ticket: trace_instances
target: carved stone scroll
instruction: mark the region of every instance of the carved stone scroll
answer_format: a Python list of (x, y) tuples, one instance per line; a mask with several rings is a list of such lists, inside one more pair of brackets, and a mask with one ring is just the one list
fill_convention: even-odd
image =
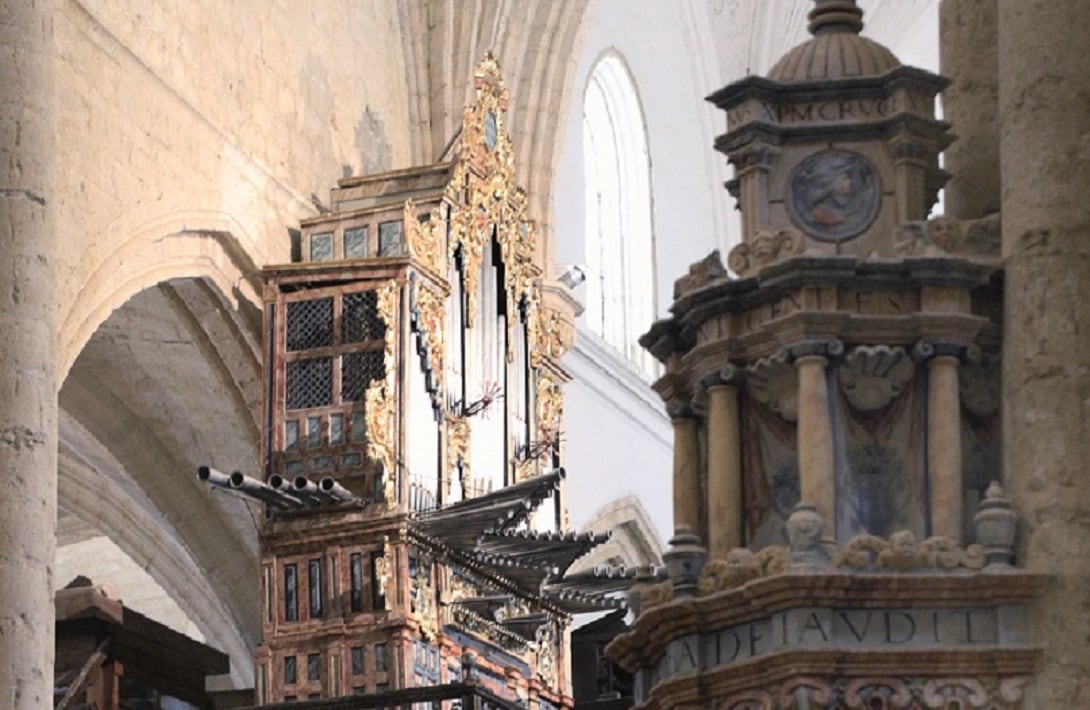
[(805, 237), (795, 228), (785, 228), (776, 231), (764, 230), (758, 231), (751, 242), (739, 244), (732, 249), (728, 256), (728, 266), (740, 276), (748, 276), (768, 265), (805, 252)]

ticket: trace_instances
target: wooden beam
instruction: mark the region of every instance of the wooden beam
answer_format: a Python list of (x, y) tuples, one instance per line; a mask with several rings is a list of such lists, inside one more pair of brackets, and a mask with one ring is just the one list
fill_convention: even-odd
[(93, 670), (102, 665), (107, 657), (106, 650), (111, 639), (107, 638), (102, 640), (81, 668), (74, 681), (70, 686), (55, 710), (68, 710), (77, 696), (85, 691)]

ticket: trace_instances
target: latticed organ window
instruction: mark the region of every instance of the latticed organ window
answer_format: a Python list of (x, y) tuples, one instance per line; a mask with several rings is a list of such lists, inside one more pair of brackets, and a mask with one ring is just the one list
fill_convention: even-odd
[(382, 350), (371, 350), (360, 353), (353, 353), (342, 356), (342, 400), (347, 401), (362, 401), (366, 391), (371, 382), (382, 379), (385, 375), (384, 354)]
[[(384, 345), (387, 329), (379, 314), (377, 292), (369, 290), (346, 293), (336, 293), (315, 298), (288, 301), (286, 305), (284, 375), (284, 397), (286, 410), (311, 410), (342, 406), (363, 401), (365, 393), (373, 382), (384, 380), (386, 374)], [(358, 407), (345, 406), (344, 411), (308, 414), (306, 418), (291, 418), (284, 421), (282, 450), (291, 451), (303, 445), (310, 449), (328, 444), (361, 443), (365, 440), (364, 420)], [(335, 462), (330, 459), (324, 469), (331, 469)]]
[(287, 350), (291, 352), (333, 345), (333, 297), (290, 302), (287, 306)]
[(309, 654), (307, 658), (307, 675), (308, 681), (320, 681), (320, 654)]
[(332, 358), (316, 358), (314, 359), (302, 360), (286, 363), (286, 405), (288, 409), (305, 409), (329, 406), (332, 402)]
[(342, 329), (342, 343), (358, 343), (373, 340), (380, 340), (385, 337), (386, 327), (383, 321), (379, 318), (377, 304), (377, 294), (373, 290), (364, 292), (345, 294), (343, 304)]

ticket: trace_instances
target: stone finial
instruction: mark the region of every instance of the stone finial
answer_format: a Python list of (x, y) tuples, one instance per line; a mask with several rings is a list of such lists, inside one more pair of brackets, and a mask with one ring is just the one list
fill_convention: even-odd
[(987, 567), (1010, 567), (1014, 559), (1014, 545), (1017, 528), (1017, 517), (1001, 485), (997, 480), (992, 480), (980, 505), (980, 510), (974, 517), (974, 523), (976, 542), (983, 547)]
[(636, 574), (634, 582), (629, 588), (626, 594), (626, 603), (629, 609), (636, 618), (642, 613), (642, 601), (647, 589), (658, 581), (656, 576), (654, 567), (649, 565), (641, 565), (636, 568)]
[(719, 250), (715, 249), (703, 259), (690, 265), (688, 274), (676, 280), (674, 286), (674, 296), (675, 300), (690, 292), (698, 289), (718, 279), (727, 277), (727, 272), (722, 263)]
[(838, 32), (847, 32), (858, 34), (863, 28), (862, 16), (863, 12), (857, 5), (855, 0), (815, 0), (815, 6), (808, 15), (809, 22), (808, 29), (813, 35)]
[(693, 596), (696, 591), (700, 574), (707, 559), (707, 552), (699, 543), (699, 537), (694, 534), (688, 525), (678, 525), (675, 530), (675, 535), (669, 542), (671, 549), (662, 556), (676, 596)]
[(814, 504), (802, 501), (796, 505), (786, 522), (786, 528), (790, 546), (790, 567), (794, 569), (827, 567), (829, 556), (822, 542), (825, 529), (825, 522)]

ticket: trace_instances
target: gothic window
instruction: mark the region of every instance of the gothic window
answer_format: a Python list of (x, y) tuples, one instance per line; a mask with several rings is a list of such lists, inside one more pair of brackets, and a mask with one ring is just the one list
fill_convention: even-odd
[(637, 339), (651, 324), (654, 317), (654, 297), (653, 246), (649, 155), (642, 112), (634, 83), (621, 56), (610, 52), (598, 61), (589, 78), (584, 97), (583, 136), (586, 200), (586, 325), (611, 345), (644, 374), (653, 375), (653, 361), (638, 344)]

